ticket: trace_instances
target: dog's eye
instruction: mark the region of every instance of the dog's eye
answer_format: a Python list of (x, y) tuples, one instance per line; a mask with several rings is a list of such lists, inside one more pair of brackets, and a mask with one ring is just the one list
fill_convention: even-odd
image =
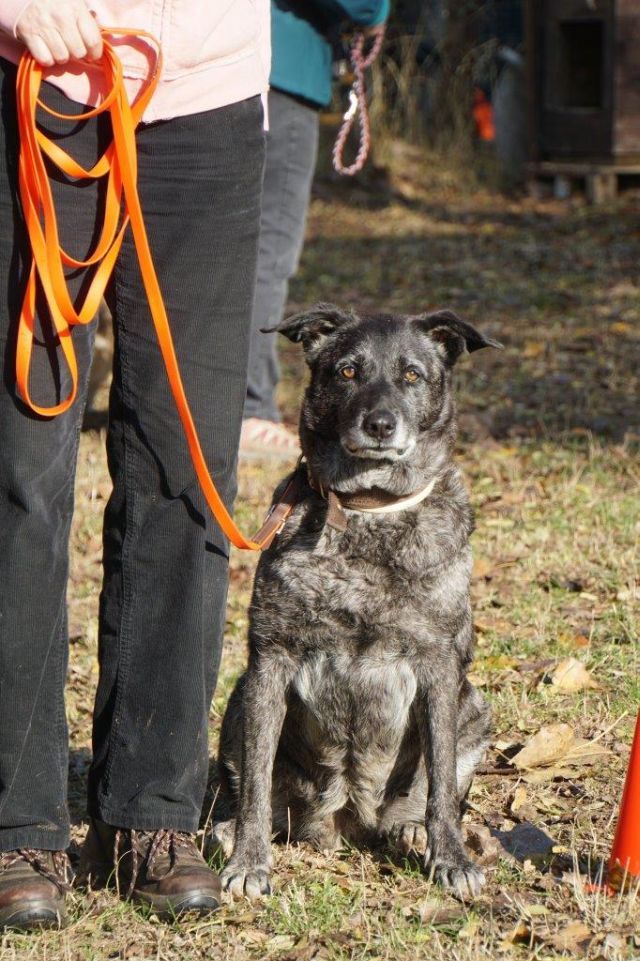
[(356, 375), (356, 370), (354, 366), (349, 365), (340, 368), (339, 374), (345, 379), (350, 380), (354, 379)]
[(418, 380), (420, 376), (417, 370), (413, 368), (408, 368), (404, 373), (404, 380), (409, 383), (414, 383)]

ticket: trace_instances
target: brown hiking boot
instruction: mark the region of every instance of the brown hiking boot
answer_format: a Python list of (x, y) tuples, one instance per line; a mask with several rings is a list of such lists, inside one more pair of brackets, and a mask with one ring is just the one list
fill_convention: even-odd
[(23, 848), (14, 851), (0, 852), (0, 928), (13, 928), (24, 929), (62, 926), (65, 920), (64, 901), (66, 892), (70, 890), (69, 877), (69, 863), (66, 853), (59, 851), (48, 851)]
[(114, 885), (122, 897), (150, 906), (161, 918), (171, 919), (186, 912), (210, 913), (219, 907), (221, 886), (219, 879), (208, 866), (190, 834), (171, 830), (141, 831), (114, 827), (93, 818), (81, 854), (78, 876), (85, 882), (95, 886)]

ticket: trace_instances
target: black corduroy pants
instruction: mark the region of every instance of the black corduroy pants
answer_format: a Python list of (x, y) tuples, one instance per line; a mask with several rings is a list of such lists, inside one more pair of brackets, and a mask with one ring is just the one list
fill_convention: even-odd
[[(169, 388), (142, 285), (132, 235), (127, 234), (108, 294), (115, 327), (114, 375), (110, 398), (107, 450), (113, 489), (104, 518), (104, 575), (99, 624), (99, 681), (94, 713), (93, 758), (89, 782), (89, 813), (111, 824), (142, 829), (196, 830), (208, 772), (207, 717), (219, 663), (227, 587), (228, 545), (204, 504)], [(0, 59), (2, 122), (0, 126), (0, 343), (5, 371), (0, 390), (0, 851), (24, 847), (64, 849), (70, 840), (66, 796), (68, 752), (64, 689), (67, 660), (66, 593), (75, 465), (95, 327), (75, 328), (74, 341), (82, 377), (79, 399), (69, 412), (52, 420), (31, 415), (16, 394), (14, 369), (16, 324), (26, 277), (28, 250), (17, 198), (18, 139), (15, 112), (15, 67)], [(228, 506), (234, 499), (237, 450), (244, 398), (256, 260), (264, 145), (261, 100), (257, 97), (212, 111), (140, 126), (138, 186), (153, 255), (174, 336), (180, 367), (207, 461)], [(64, 248), (82, 257), (92, 245), (102, 212), (102, 187), (72, 185), (56, 174), (54, 192)], [(107, 118), (69, 124), (45, 116), (42, 125), (86, 167), (98, 156), (111, 135)], [(66, 392), (66, 371), (54, 364), (52, 345), (44, 330), (33, 353), (32, 396), (49, 405)], [(68, 114), (82, 110), (50, 86), (44, 95), (51, 105)], [(81, 277), (71, 280), (74, 297), (81, 292)]]

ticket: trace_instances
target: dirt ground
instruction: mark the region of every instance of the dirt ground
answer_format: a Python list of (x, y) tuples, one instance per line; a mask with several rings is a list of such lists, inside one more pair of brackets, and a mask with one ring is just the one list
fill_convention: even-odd
[[(228, 904), (211, 920), (165, 925), (104, 893), (74, 893), (68, 929), (29, 937), (6, 934), (0, 939), (0, 960), (215, 959), (298, 961), (521, 958), (640, 959), (640, 900), (637, 889), (612, 896), (584, 891), (610, 851), (640, 693), (638, 630), (640, 281), (639, 194), (630, 192), (606, 207), (586, 207), (579, 199), (566, 202), (508, 199), (476, 184), (419, 150), (396, 145), (390, 153), (391, 176), (381, 195), (366, 188), (317, 186), (302, 266), (289, 294), (292, 311), (317, 300), (407, 312), (450, 306), (506, 345), (502, 352), (484, 351), (462, 362), (457, 378), (461, 431), (458, 453), (477, 513), (473, 591), (477, 641), (473, 678), (493, 702), (493, 745), (471, 794), (466, 827), (469, 843), (489, 874), (485, 893), (473, 903), (461, 904), (432, 886), (416, 861), (385, 851), (347, 850), (330, 856), (293, 844), (277, 847), (273, 896), (262, 905)], [(90, 755), (90, 717), (97, 672), (95, 654), (101, 553), (100, 524), (109, 489), (101, 432), (89, 431), (82, 438), (69, 598), (71, 638), (68, 708), (71, 735), (70, 794), (76, 844), (83, 838), (85, 778)], [(234, 553), (222, 674), (211, 713), (211, 758), (225, 701), (245, 659), (247, 607), (255, 558)], [(249, 462), (241, 467), (237, 516), (244, 528), (254, 529), (284, 468)], [(294, 425), (305, 369), (295, 347), (283, 349), (282, 399), (287, 420)], [(202, 841), (206, 845), (209, 798), (204, 811)]]

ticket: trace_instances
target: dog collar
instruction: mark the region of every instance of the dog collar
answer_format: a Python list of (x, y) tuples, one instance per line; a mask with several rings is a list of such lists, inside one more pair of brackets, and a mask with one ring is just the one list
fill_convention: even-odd
[(435, 485), (435, 477), (424, 488), (410, 495), (398, 497), (385, 490), (376, 487), (352, 493), (338, 493), (332, 490), (325, 490), (307, 468), (307, 476), (310, 487), (328, 501), (327, 523), (333, 528), (343, 532), (347, 529), (348, 521), (345, 510), (353, 510), (359, 512), (378, 514), (394, 513), (416, 506), (428, 497)]
[(380, 488), (373, 488), (350, 494), (337, 494), (333, 491), (325, 491), (320, 483), (315, 480), (301, 457), (296, 468), (288, 478), (283, 492), (278, 501), (273, 504), (256, 539), (263, 541), (265, 550), (281, 531), (294, 508), (301, 498), (305, 475), (310, 487), (328, 501), (327, 524), (342, 533), (347, 529), (348, 521), (345, 510), (382, 514), (404, 510), (417, 505), (427, 498), (432, 491), (435, 484), (435, 478), (421, 490), (404, 497), (397, 497)]
[(358, 503), (359, 495), (355, 495), (348, 503), (345, 495), (340, 495), (339, 498), (343, 507), (349, 509), (379, 514), (388, 513), (404, 510), (417, 505), (427, 498), (434, 488), (436, 479), (433, 478), (426, 487), (413, 494), (386, 503), (378, 504), (373, 506)]

